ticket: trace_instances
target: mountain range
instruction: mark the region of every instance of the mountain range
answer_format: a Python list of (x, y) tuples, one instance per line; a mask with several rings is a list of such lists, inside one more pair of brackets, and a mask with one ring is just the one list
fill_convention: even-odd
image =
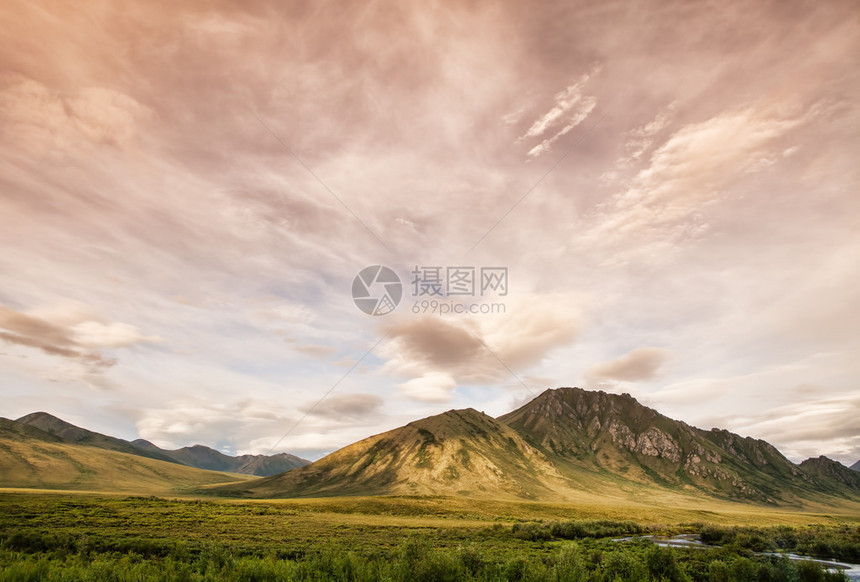
[[(104, 491), (134, 494), (171, 494), (192, 492), (203, 486), (240, 481), (254, 477), (231, 473), (208, 471), (140, 455), (130, 450), (123, 451), (73, 442), (21, 422), (0, 418), (0, 487), (34, 489)], [(108, 446), (113, 447), (117, 444), (109, 441)]]
[(165, 450), (144, 439), (139, 439), (131, 442), (81, 428), (44, 412), (35, 412), (22, 417), (13, 422), (37, 429), (66, 442), (150, 458), (206, 470), (227, 472), (258, 476), (272, 475), (309, 464), (309, 461), (287, 453), (282, 453), (270, 456), (264, 455), (253, 455), (229, 456), (211, 448), (201, 445), (196, 445), (175, 450)]
[(665, 416), (629, 396), (570, 387), (547, 390), (513, 412), (494, 418), (474, 409), (450, 410), (353, 443), (313, 463), (288, 454), (231, 457), (201, 445), (168, 451), (142, 439), (131, 442), (83, 429), (46, 413), (33, 413), (14, 421), (0, 418), (0, 487), (102, 488), (121, 483), (126, 491), (139, 486), (239, 497), (265, 498), (394, 495), (436, 495), (475, 498), (563, 501), (640, 499), (669, 494), (778, 506), (829, 505), (860, 502), (860, 461), (850, 469), (824, 456), (794, 464), (767, 442), (718, 429), (704, 430)]
[(550, 389), (515, 411), (494, 419), (473, 409), (455, 410), (409, 423), (404, 426), (354, 443), (302, 468), (266, 478), (215, 488), (220, 494), (256, 497), (288, 497), (358, 495), (445, 495), (563, 501), (581, 499), (584, 495), (633, 496), (658, 491), (703, 494), (713, 498), (773, 505), (798, 504), (811, 499), (821, 501), (830, 498), (860, 500), (860, 474), (824, 456), (795, 465), (769, 443), (718, 429), (703, 430), (667, 417), (639, 403), (633, 397), (575, 388)]

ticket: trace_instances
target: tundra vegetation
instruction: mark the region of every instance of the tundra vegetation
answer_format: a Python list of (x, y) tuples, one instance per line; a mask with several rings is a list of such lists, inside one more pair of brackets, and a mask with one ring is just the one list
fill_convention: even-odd
[[(502, 502), (469, 502), (442, 498), (400, 497), (287, 500), (264, 502), (68, 494), (0, 493), (0, 581), (46, 580), (105, 581), (160, 580), (282, 580), (419, 581), (428, 580), (761, 581), (812, 581), (845, 580), (840, 572), (828, 571), (815, 561), (790, 561), (786, 551), (827, 559), (860, 562), (860, 517), (776, 511), (746, 515), (703, 507), (696, 511), (640, 507), (626, 508), (631, 519), (616, 518), (625, 508)], [(672, 535), (697, 534), (714, 548), (662, 548), (644, 535)]]

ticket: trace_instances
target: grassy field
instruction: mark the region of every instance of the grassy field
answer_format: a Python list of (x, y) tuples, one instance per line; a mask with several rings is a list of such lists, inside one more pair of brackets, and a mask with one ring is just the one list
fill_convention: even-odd
[[(851, 510), (826, 513), (762, 509), (723, 503), (675, 508), (629, 504), (561, 504), (479, 501), (433, 497), (338, 498), (270, 501), (218, 500), (7, 490), (0, 492), (0, 580), (147, 580), (151, 579), (220, 580), (411, 580), (563, 580), (825, 580), (825, 573), (816, 564), (800, 565), (754, 555), (749, 550), (807, 550), (825, 557), (850, 557), (860, 549), (860, 513)], [(660, 549), (647, 539), (626, 543), (612, 542), (610, 537), (629, 534), (703, 533), (725, 548), (710, 550)]]

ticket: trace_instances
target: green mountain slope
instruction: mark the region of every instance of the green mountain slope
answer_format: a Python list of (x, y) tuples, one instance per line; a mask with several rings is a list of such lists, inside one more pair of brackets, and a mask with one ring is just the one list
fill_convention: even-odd
[(246, 477), (234, 474), (206, 471), (159, 460), (97, 447), (64, 441), (58, 437), (28, 424), (0, 418), (0, 487), (58, 489), (151, 494), (177, 493), (207, 485), (240, 481)]

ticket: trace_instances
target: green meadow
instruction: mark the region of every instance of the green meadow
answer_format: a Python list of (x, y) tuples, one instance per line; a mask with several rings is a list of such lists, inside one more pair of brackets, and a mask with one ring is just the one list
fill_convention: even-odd
[[(461, 500), (441, 497), (395, 497), (244, 501), (8, 490), (0, 494), (0, 581), (37, 580), (410, 580), (526, 580), (817, 581), (845, 579), (840, 572), (828, 572), (813, 561), (789, 561), (784, 552), (860, 563), (860, 515), (849, 510), (828, 513), (764, 509), (721, 503), (678, 508), (638, 505), (561, 504)], [(694, 533), (718, 547), (708, 549), (662, 548), (643, 535), (667, 536)], [(611, 541), (620, 537), (631, 537), (627, 542)]]

